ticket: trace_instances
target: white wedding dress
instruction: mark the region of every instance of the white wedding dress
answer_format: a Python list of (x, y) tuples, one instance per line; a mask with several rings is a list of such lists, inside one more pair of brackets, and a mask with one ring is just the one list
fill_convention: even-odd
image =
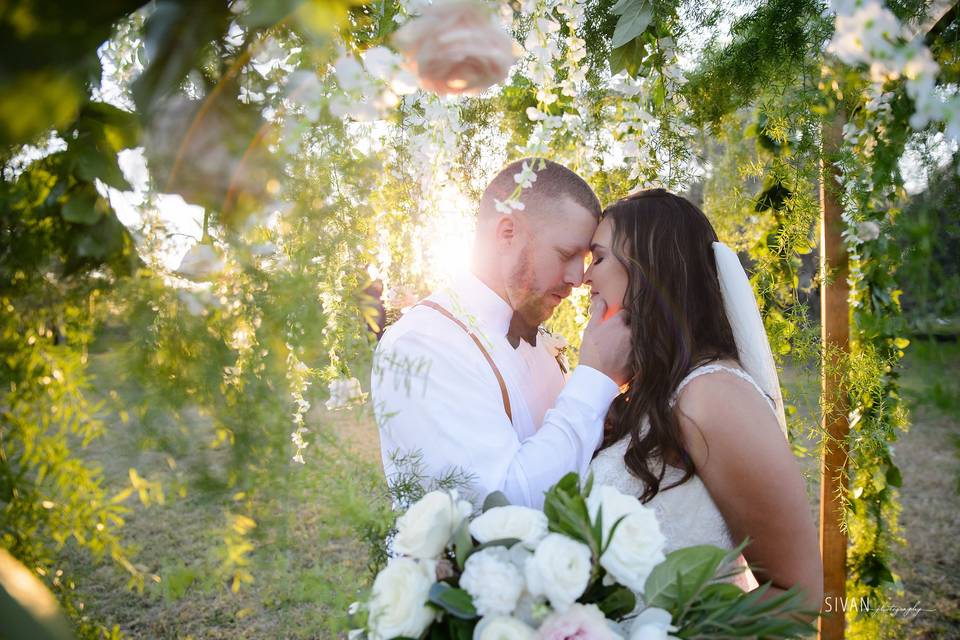
[[(696, 474), (684, 483), (660, 492), (645, 505), (654, 509), (666, 541), (665, 553), (689, 546), (708, 544), (730, 550), (736, 546), (726, 522), (704, 484)], [(611, 485), (623, 493), (638, 497), (643, 494), (644, 486), (642, 481), (630, 473), (623, 459), (630, 439), (625, 438), (598, 453), (589, 466), (595, 484)], [(702, 375), (723, 372), (735, 375), (751, 383), (776, 412), (773, 403), (749, 374), (740, 369), (720, 364), (707, 364), (693, 370), (680, 384), (674, 394), (672, 404), (690, 381)], [(759, 584), (750, 571), (744, 570), (728, 580), (748, 592)], [(668, 487), (684, 476), (682, 470), (668, 465), (660, 487)], [(742, 554), (738, 559), (739, 565), (746, 567)], [(648, 428), (645, 422), (643, 430)]]

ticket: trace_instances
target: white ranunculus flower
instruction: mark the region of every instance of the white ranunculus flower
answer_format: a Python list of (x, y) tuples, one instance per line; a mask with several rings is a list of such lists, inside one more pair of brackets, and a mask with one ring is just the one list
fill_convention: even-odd
[(535, 630), (522, 621), (506, 616), (489, 616), (481, 619), (474, 630), (473, 640), (534, 640), (536, 636)]
[(506, 616), (513, 612), (525, 586), (523, 575), (518, 567), (512, 562), (509, 550), (503, 547), (490, 547), (471, 554), (467, 560), (459, 583), (472, 597), (475, 608), (481, 616), (498, 615)]
[(543, 512), (538, 510), (516, 505), (509, 505), (490, 509), (470, 522), (469, 530), (472, 537), (482, 544), (496, 539), (514, 538), (520, 540), (528, 549), (532, 549), (548, 534), (548, 523), (547, 518)]
[(664, 551), (665, 540), (653, 510), (644, 506), (634, 497), (623, 494), (613, 487), (606, 485), (594, 486), (586, 502), (591, 519), (595, 519), (602, 510), (602, 540), (605, 545), (610, 539), (610, 534), (616, 522), (623, 517), (605, 551), (599, 562), (613, 579), (636, 592), (642, 592), (647, 578), (655, 566), (665, 560)]
[(418, 637), (435, 620), (436, 612), (427, 605), (430, 587), (435, 583), (435, 563), (430, 561), (420, 561), (409, 558), (394, 558), (389, 561), (387, 565), (377, 576), (374, 582), (369, 607), (368, 627), (371, 640), (388, 640), (398, 637)]
[(561, 612), (565, 610), (582, 595), (588, 584), (592, 568), (591, 552), (588, 546), (558, 533), (550, 533), (539, 544), (531, 557), (526, 560), (525, 571), (528, 591), (534, 596), (541, 595), (546, 596), (553, 608)]
[(328, 410), (335, 410), (345, 408), (351, 403), (363, 398), (363, 393), (359, 381), (355, 378), (342, 378), (331, 381), (329, 385), (329, 389), (330, 397), (325, 405)]
[(189, 279), (197, 281), (208, 280), (223, 270), (224, 262), (219, 252), (211, 243), (198, 243), (189, 249), (183, 258), (177, 270), (178, 274)]
[(397, 531), (393, 548), (397, 553), (415, 558), (434, 559), (441, 555), (456, 529), (473, 510), (470, 502), (458, 499), (456, 491), (438, 491), (431, 491), (410, 507), (396, 522)]
[(671, 614), (666, 610), (654, 607), (650, 607), (641, 612), (634, 620), (631, 630), (629, 640), (668, 640), (675, 637), (668, 634), (677, 631), (677, 627), (672, 624)]

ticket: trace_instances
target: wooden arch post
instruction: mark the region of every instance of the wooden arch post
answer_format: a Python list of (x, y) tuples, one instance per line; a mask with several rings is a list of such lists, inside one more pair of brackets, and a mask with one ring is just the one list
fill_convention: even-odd
[[(833, 612), (818, 619), (818, 637), (822, 640), (840, 640), (845, 636), (845, 604), (847, 537), (843, 529), (844, 499), (848, 490), (847, 464), (848, 460), (847, 438), (849, 434), (849, 400), (842, 382), (842, 363), (849, 351), (850, 321), (848, 256), (843, 241), (842, 205), (838, 196), (838, 170), (833, 161), (843, 142), (844, 113), (840, 109), (823, 124), (820, 193), (821, 211), (821, 328), (823, 353), (822, 396), (824, 408), (823, 425), (826, 434), (821, 465), (820, 518), (820, 547), (824, 571), (824, 606)], [(935, 0), (930, 6), (925, 20), (906, 29), (905, 36), (912, 38), (922, 34), (927, 46), (956, 19), (958, 8), (957, 0)]]
[(839, 173), (833, 160), (842, 143), (842, 130), (845, 120), (843, 113), (839, 111), (823, 125), (820, 195), (822, 211), (821, 224), (821, 324), (823, 363), (821, 380), (824, 411), (823, 427), (826, 434), (821, 462), (820, 519), (819, 539), (824, 571), (824, 611), (830, 611), (819, 618), (819, 639), (835, 640), (844, 638), (844, 616), (842, 604), (845, 600), (847, 536), (842, 526), (844, 515), (844, 498), (847, 492), (847, 437), (849, 433), (848, 400), (842, 379), (843, 361), (849, 352), (849, 307), (848, 258), (842, 236), (844, 226), (838, 190), (840, 186), (836, 178)]

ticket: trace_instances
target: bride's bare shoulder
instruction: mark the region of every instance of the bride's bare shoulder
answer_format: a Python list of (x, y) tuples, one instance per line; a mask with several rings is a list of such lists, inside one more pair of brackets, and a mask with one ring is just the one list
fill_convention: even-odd
[[(754, 429), (763, 432), (772, 430), (779, 435), (779, 427), (768, 424), (776, 422), (767, 400), (749, 380), (727, 369), (712, 366), (708, 372), (693, 378), (680, 390), (676, 403), (682, 428), (689, 447), (699, 448), (697, 443), (703, 445), (719, 440), (749, 438)], [(734, 361), (721, 361), (716, 364), (742, 372), (742, 368)]]

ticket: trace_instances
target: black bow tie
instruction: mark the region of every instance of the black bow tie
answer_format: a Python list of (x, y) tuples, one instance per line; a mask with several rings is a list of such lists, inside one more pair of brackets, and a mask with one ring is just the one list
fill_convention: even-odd
[(537, 343), (538, 327), (530, 327), (515, 313), (512, 318), (508, 332), (506, 337), (508, 341), (515, 349), (519, 347), (521, 339), (525, 341), (533, 347), (536, 347)]

